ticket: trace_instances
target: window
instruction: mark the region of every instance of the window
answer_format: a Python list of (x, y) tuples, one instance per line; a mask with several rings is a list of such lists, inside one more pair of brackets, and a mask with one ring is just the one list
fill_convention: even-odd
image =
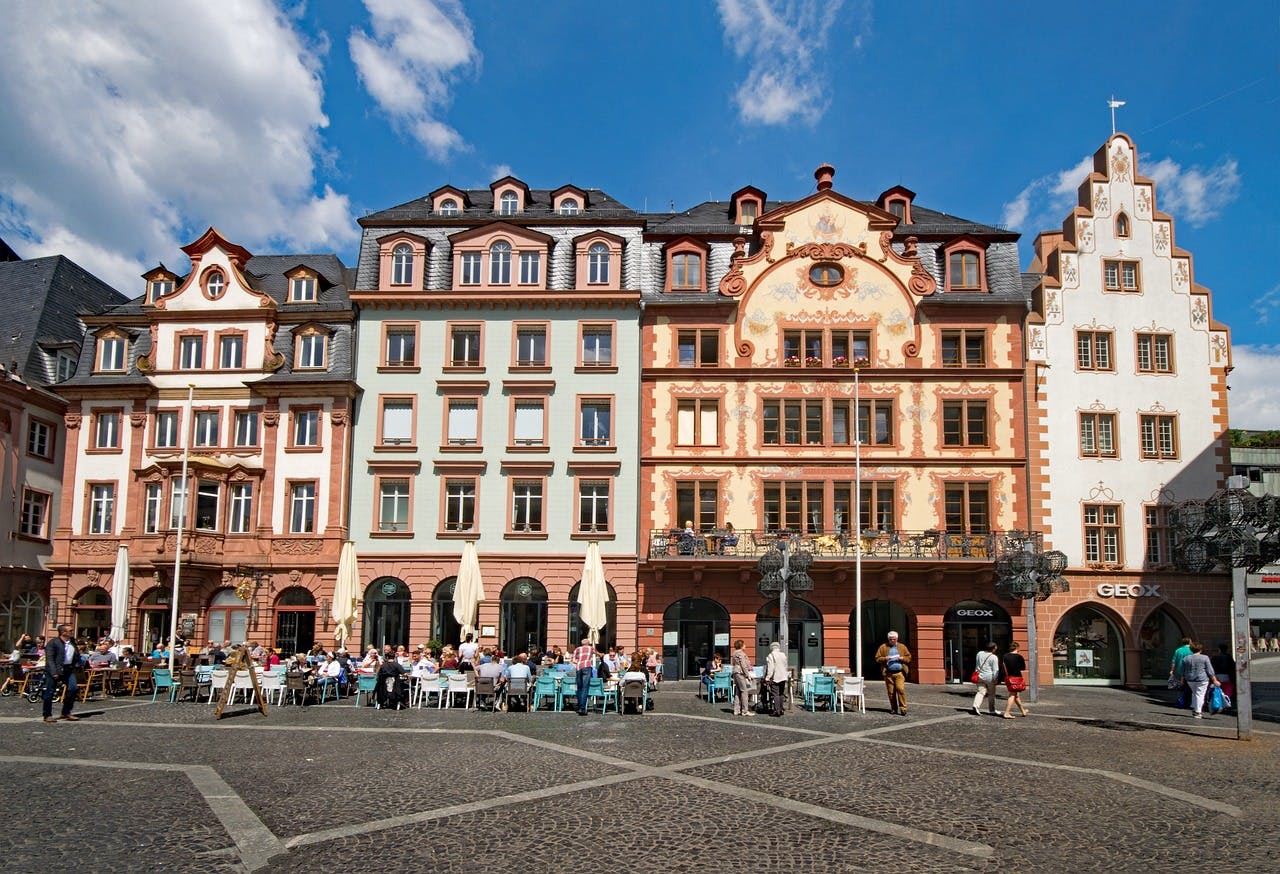
[(751, 200), (741, 200), (739, 207), (739, 224), (744, 225), (750, 225), (754, 224), (758, 216), (759, 208), (758, 202)]
[(121, 413), (113, 411), (106, 411), (96, 413), (94, 433), (94, 448), (104, 450), (114, 450), (120, 448)]
[(716, 367), (719, 363), (719, 345), (720, 335), (718, 329), (706, 329), (679, 330), (677, 337), (678, 366), (683, 367)]
[(1121, 549), (1120, 506), (1115, 504), (1087, 504), (1083, 507), (1085, 543), (1085, 563), (1116, 565), (1120, 563)]
[(986, 534), (989, 529), (989, 486), (985, 483), (953, 482), (944, 485), (944, 506), (946, 530), (951, 533)]
[(825, 518), (824, 484), (819, 482), (791, 482), (781, 483), (765, 483), (764, 488), (763, 509), (765, 531), (786, 531), (813, 534), (822, 534)]
[(233, 483), (230, 487), (229, 515), (228, 532), (232, 534), (246, 534), (251, 532), (253, 519), (253, 485), (249, 483)]
[(1143, 458), (1177, 459), (1176, 418), (1172, 415), (1153, 415), (1145, 414), (1140, 416), (1141, 448)]
[(445, 530), (450, 531), (472, 531), (474, 526), (476, 497), (476, 482), (473, 478), (459, 479), (450, 478), (445, 480)]
[(1104, 288), (1109, 291), (1132, 292), (1140, 291), (1140, 285), (1139, 266), (1137, 261), (1109, 260), (1104, 260), (1103, 264), (1104, 276)]
[(854, 440), (861, 438), (862, 445), (891, 445), (894, 440), (894, 402), (888, 399), (860, 401), (858, 406), (857, 429)]
[(414, 404), (411, 398), (382, 399), (381, 427), (379, 446), (410, 446), (414, 441)]
[(121, 336), (107, 336), (98, 338), (98, 350), (99, 354), (98, 367), (100, 371), (120, 372), (125, 370), (127, 340)]
[(60, 352), (57, 356), (56, 367), (56, 378), (58, 382), (66, 381), (75, 375), (77, 363), (76, 360), (72, 355)]
[(243, 410), (234, 412), (234, 447), (258, 447), (259, 412), (255, 410)]
[(194, 414), (195, 423), (194, 446), (199, 447), (215, 447), (219, 445), (220, 439), (220, 416), (219, 412), (201, 411)]
[(446, 198), (440, 202), (438, 211), (439, 215), (446, 217), (453, 217), (458, 215), (459, 211), (458, 202), (452, 198)]
[(384, 532), (406, 532), (410, 530), (409, 521), (410, 499), (410, 481), (406, 478), (380, 478), (379, 483), (378, 530)]
[(517, 479), (512, 484), (513, 503), (512, 510), (512, 527), (513, 531), (532, 532), (541, 532), (543, 528), (543, 484), (541, 480), (531, 480)]
[(887, 211), (891, 214), (900, 219), (905, 218), (906, 201), (899, 199), (894, 199), (887, 202)]
[(558, 213), (563, 216), (571, 216), (578, 215), (580, 207), (578, 201), (573, 198), (566, 198), (560, 202)]
[(150, 283), (151, 300), (156, 301), (173, 293), (174, 287), (174, 281), (170, 279), (154, 280)]
[(714, 399), (680, 399), (677, 404), (677, 444), (684, 446), (715, 446), (719, 444), (718, 430), (719, 416), (719, 402)]
[(582, 344), (581, 365), (585, 367), (612, 367), (614, 363), (612, 351), (613, 342), (613, 330), (611, 325), (584, 325), (582, 329)]
[(605, 284), (609, 282), (610, 260), (609, 247), (603, 243), (595, 243), (588, 248), (588, 284)]
[(50, 495), (47, 493), (24, 488), (23, 492), (19, 532), (22, 536), (43, 539), (48, 537), (47, 529)]
[(204, 370), (204, 334), (183, 336), (179, 337), (179, 368), (183, 370)]
[(545, 446), (545, 401), (541, 399), (518, 399), (514, 405), (513, 432), (513, 444), (517, 446)]
[(292, 279), (290, 285), (290, 300), (295, 303), (314, 302), (316, 298), (316, 278), (309, 276), (297, 276)]
[(114, 533), (114, 521), (115, 483), (109, 484), (95, 484), (90, 486), (90, 502), (89, 533), (97, 535)]
[(1112, 333), (1105, 331), (1076, 331), (1077, 357), (1077, 368), (1080, 370), (1109, 371), (1113, 369), (1112, 358)]
[(163, 487), (161, 483), (148, 483), (145, 488), (143, 514), (143, 529), (145, 534), (154, 534), (159, 532), (161, 527)]
[(187, 487), (185, 482), (180, 480), (174, 480), (171, 486), (170, 501), (170, 529), (185, 528), (189, 525), (186, 514), (187, 508)]
[(1116, 457), (1116, 447), (1114, 438), (1116, 417), (1114, 413), (1081, 413), (1079, 421), (1080, 451), (1082, 456), (1095, 457)]
[(985, 401), (962, 400), (962, 401), (943, 401), (943, 446), (987, 446), (987, 405)]
[(844, 271), (839, 265), (831, 263), (820, 263), (812, 266), (809, 271), (809, 280), (811, 284), (821, 287), (832, 287), (840, 284), (844, 277)]
[(385, 367), (416, 367), (416, 330), (411, 327), (388, 327), (386, 334), (386, 344)]
[(685, 521), (692, 521), (696, 530), (714, 530), (719, 523), (719, 483), (715, 481), (688, 481), (676, 483), (676, 518), (672, 523), (672, 528), (683, 528)]
[(307, 409), (293, 411), (293, 447), (318, 447), (320, 443), (319, 431), (320, 417), (320, 411), (315, 409)]
[(478, 416), (479, 408), (477, 400), (458, 400), (450, 399), (448, 403), (447, 422), (447, 443), (452, 446), (469, 446), (476, 445), (478, 441)]
[(516, 332), (516, 359), (515, 366), (520, 367), (545, 367), (547, 363), (546, 350), (547, 332), (545, 326), (519, 326)]
[(608, 480), (593, 480), (578, 481), (578, 502), (579, 506), (578, 523), (578, 531), (588, 533), (610, 531), (609, 516), (610, 484)]
[(802, 365), (817, 366), (823, 364), (823, 332), (819, 329), (809, 329), (805, 330), (788, 330), (784, 332), (783, 343), (783, 365), (788, 366), (798, 366)]
[(304, 483), (293, 483), (290, 492), (290, 532), (297, 534), (307, 534), (314, 533), (316, 529), (317, 484), (313, 481)]
[(501, 241), (493, 243), (489, 251), (489, 261), (490, 272), (489, 284), (494, 285), (506, 285), (511, 283), (511, 247), (509, 243)]
[(460, 255), (460, 266), (461, 270), (460, 283), (464, 285), (478, 285), (481, 281), (481, 254), (477, 252), (467, 252)]
[(195, 511), (195, 530), (217, 531), (218, 509), (220, 494), (220, 487), (218, 483), (213, 481), (200, 480), (197, 484), (197, 489)]
[[(892, 531), (896, 529), (895, 516), (895, 485), (891, 482), (880, 482), (864, 480), (861, 485), (860, 521), (858, 530)], [(852, 521), (855, 509), (853, 499), (855, 484), (847, 481), (834, 483), (833, 517), (834, 531), (841, 532), (853, 530)]]
[(678, 290), (701, 290), (703, 282), (701, 255), (696, 253), (677, 253), (671, 257), (671, 288)]
[(412, 283), (413, 260), (412, 247), (405, 242), (394, 246), (392, 253), (392, 285), (408, 285)]
[(612, 445), (611, 415), (612, 411), (612, 402), (607, 399), (585, 399), (581, 402), (580, 423), (580, 444), (584, 446), (607, 446)]
[(823, 401), (819, 399), (767, 400), (763, 402), (763, 423), (762, 442), (766, 445), (819, 445), (823, 443)]
[(51, 459), (53, 455), (52, 425), (42, 420), (32, 419), (28, 425), (27, 440), (27, 454), (41, 458)]
[(508, 191), (501, 195), (499, 210), (500, 214), (506, 216), (517, 215), (519, 204), (519, 198), (516, 193)]
[(1173, 339), (1171, 334), (1162, 334), (1140, 333), (1137, 337), (1137, 368), (1139, 372), (1148, 373), (1172, 373), (1172, 347)]
[(831, 331), (831, 339), (832, 365), (842, 365), (862, 360), (869, 362), (871, 358), (871, 332), (864, 330), (838, 330)]
[(298, 348), (296, 369), (321, 369), (325, 367), (326, 349), (327, 338), (322, 334), (315, 332), (309, 332), (301, 335), (297, 338)]
[(979, 269), (980, 263), (979, 254), (974, 251), (952, 251), (948, 257), (948, 288), (959, 290), (977, 290), (981, 288)]
[(1145, 564), (1149, 567), (1161, 567), (1171, 563), (1170, 534), (1168, 519), (1168, 507), (1163, 505), (1149, 505), (1144, 507), (1145, 548), (1144, 555)]
[(1118, 238), (1128, 238), (1130, 235), (1130, 224), (1127, 215), (1123, 212), (1119, 212), (1116, 217), (1115, 222), (1115, 233)]
[(455, 326), (450, 327), (450, 352), (449, 365), (455, 367), (479, 367), (481, 360), (480, 342), (481, 338), (481, 331), (479, 326)]
[(205, 283), (205, 291), (208, 297), (213, 300), (219, 300), (224, 293), (226, 288), (226, 279), (223, 273), (219, 270), (213, 270), (206, 276)]
[(177, 448), (179, 444), (179, 413), (175, 411), (156, 411), (155, 416), (155, 427), (154, 444), (156, 448), (165, 449)]
[(244, 336), (239, 334), (226, 335), (219, 338), (219, 368), (224, 369), (239, 369), (244, 367)]
[(981, 367), (986, 365), (985, 355), (986, 343), (985, 330), (944, 330), (941, 335), (942, 366), (947, 367)]
[(519, 283), (528, 285), (540, 283), (540, 267), (541, 257), (539, 252), (521, 252), (519, 258)]

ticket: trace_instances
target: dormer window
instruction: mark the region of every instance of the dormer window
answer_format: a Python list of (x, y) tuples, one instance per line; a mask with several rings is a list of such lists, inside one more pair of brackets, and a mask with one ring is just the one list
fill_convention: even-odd
[(152, 301), (159, 300), (172, 294), (174, 289), (174, 281), (171, 279), (158, 279), (150, 282), (150, 297)]
[(438, 212), (442, 217), (454, 217), (458, 215), (459, 211), (458, 202), (452, 198), (446, 198), (440, 202)]
[(758, 217), (759, 210), (759, 206), (757, 202), (753, 200), (747, 200), (742, 202), (740, 209), (739, 225), (752, 225)]
[(401, 285), (411, 284), (413, 264), (412, 248), (407, 244), (399, 244), (392, 251), (392, 284)]
[(904, 219), (906, 211), (906, 202), (901, 199), (894, 199), (887, 202), (887, 211), (899, 219)]
[(1117, 238), (1130, 238), (1130, 223), (1127, 215), (1123, 212), (1119, 212), (1116, 217), (1115, 222), (1115, 234)]
[(945, 291), (964, 291), (973, 292), (986, 291), (985, 270), (985, 250), (981, 242), (973, 238), (966, 237), (952, 242), (945, 250)]
[(580, 210), (580, 205), (576, 199), (569, 197), (561, 201), (558, 211), (559, 215), (566, 216), (575, 216), (579, 214)]
[(749, 185), (735, 192), (731, 197), (732, 208), (729, 217), (736, 224), (740, 226), (753, 226), (763, 210), (766, 197), (765, 192), (753, 186)]
[(492, 285), (508, 285), (511, 281), (511, 245), (504, 241), (497, 241), (491, 247), (489, 253), (490, 278), (488, 282)]
[(595, 243), (588, 248), (588, 283), (593, 284), (607, 284), (609, 280), (609, 270), (610, 258), (609, 247), (603, 243)]
[(221, 298), (226, 290), (226, 278), (222, 271), (218, 269), (213, 269), (205, 276), (205, 293), (208, 298), (212, 300), (217, 300)]
[(499, 214), (506, 216), (512, 216), (518, 214), (519, 204), (519, 196), (515, 192), (509, 191), (501, 195), (499, 203)]
[(912, 205), (915, 193), (899, 184), (881, 193), (876, 202), (879, 207), (898, 219), (903, 224), (908, 225), (913, 223), (912, 214)]
[(293, 278), (290, 283), (290, 301), (296, 303), (307, 303), (316, 301), (316, 278), (308, 275), (300, 275)]
[(123, 372), (125, 368), (128, 340), (122, 333), (113, 333), (98, 336), (98, 351), (97, 370), (103, 372)]
[(74, 376), (76, 369), (76, 358), (69, 354), (64, 352), (59, 352), (57, 355), (56, 370), (57, 382), (62, 382), (69, 379)]
[(326, 352), (327, 338), (324, 334), (314, 331), (309, 331), (298, 336), (295, 369), (323, 369), (326, 365)]

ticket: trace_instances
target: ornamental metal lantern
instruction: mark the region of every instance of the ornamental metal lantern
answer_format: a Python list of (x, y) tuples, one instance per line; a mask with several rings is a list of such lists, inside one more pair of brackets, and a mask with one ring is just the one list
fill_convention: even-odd
[(790, 538), (780, 537), (775, 546), (763, 553), (756, 564), (761, 575), (757, 588), (763, 596), (770, 598), (775, 597), (779, 598), (779, 642), (785, 652), (789, 646), (789, 626), (787, 610), (788, 591), (800, 593), (813, 591), (814, 581), (807, 572), (813, 563), (813, 554), (802, 549)]

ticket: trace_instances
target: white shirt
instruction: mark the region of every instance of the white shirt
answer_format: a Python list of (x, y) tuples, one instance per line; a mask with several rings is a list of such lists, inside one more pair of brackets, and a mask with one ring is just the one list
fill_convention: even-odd
[(478, 644), (473, 642), (462, 643), (459, 647), (459, 659), (465, 661), (474, 662), (475, 656), (478, 649)]
[(321, 676), (336, 679), (341, 675), (342, 667), (340, 663), (334, 660), (325, 663), (320, 669)]

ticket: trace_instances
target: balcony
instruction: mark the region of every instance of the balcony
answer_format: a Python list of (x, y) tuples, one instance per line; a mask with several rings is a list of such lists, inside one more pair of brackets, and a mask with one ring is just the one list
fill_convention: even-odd
[(773, 547), (781, 538), (791, 540), (792, 547), (809, 551), (817, 561), (854, 559), (860, 547), (863, 559), (871, 561), (968, 561), (986, 563), (1009, 551), (1030, 549), (1038, 552), (1042, 549), (1041, 535), (1036, 532), (1013, 531), (978, 534), (951, 533), (934, 530), (922, 531), (864, 531), (859, 538), (849, 531), (828, 534), (746, 530), (732, 532), (716, 530), (690, 535), (679, 529), (651, 531), (646, 555), (650, 561), (755, 559)]

